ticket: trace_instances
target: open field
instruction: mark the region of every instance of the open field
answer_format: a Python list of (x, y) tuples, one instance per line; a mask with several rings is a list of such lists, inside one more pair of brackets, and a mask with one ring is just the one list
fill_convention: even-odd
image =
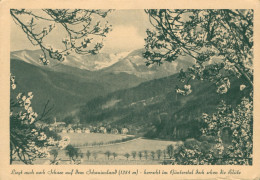
[(98, 143), (103, 142), (105, 145), (105, 143), (117, 140), (120, 140), (125, 138), (129, 136), (128, 135), (114, 134), (110, 134), (92, 133), (87, 134), (83, 133), (80, 134), (76, 133), (62, 133), (58, 134), (62, 136), (68, 136), (70, 139), (71, 144), (77, 146), (81, 146), (87, 144), (91, 145), (93, 143)]
[[(80, 149), (84, 156), (82, 160), (81, 164), (89, 164), (96, 165), (100, 164), (105, 165), (128, 165), (126, 164), (133, 165), (152, 165), (161, 164), (164, 158), (162, 152), (160, 159), (158, 159), (156, 152), (153, 158), (151, 155), (151, 151), (155, 152), (160, 149), (161, 151), (165, 150), (167, 146), (171, 144), (174, 145), (178, 142), (159, 140), (155, 140), (138, 138), (129, 141), (113, 144), (107, 144), (99, 146), (95, 146), (91, 147), (81, 146)], [(118, 139), (126, 138), (126, 135), (102, 134), (77, 134), (63, 134), (71, 138), (71, 144), (74, 144), (75, 140), (79, 144), (90, 143), (95, 141), (98, 142), (102, 141), (106, 142)], [(60, 150), (57, 159), (60, 159), (60, 164), (70, 164), (70, 158), (66, 154), (66, 150)], [(34, 164), (49, 164), (49, 159), (39, 159), (34, 162)], [(85, 152), (90, 151), (91, 154), (88, 160)], [(112, 152), (109, 158), (104, 153), (108, 151)], [(145, 158), (144, 151), (148, 151), (148, 155), (147, 159)], [(133, 158), (132, 153), (134, 151), (136, 151), (136, 158)], [(130, 154), (130, 157), (127, 159), (125, 156), (126, 152)], [(139, 152), (142, 152), (141, 160), (138, 155)], [(112, 153), (116, 153), (118, 155), (114, 158)], [(20, 162), (14, 162), (14, 164), (20, 164)], [(51, 155), (50, 159), (53, 157)]]
[[(154, 140), (138, 138), (136, 139), (125, 142), (113, 144), (105, 145), (90, 147), (81, 147), (80, 149), (84, 156), (82, 164), (139, 164), (160, 164), (163, 160), (163, 154), (161, 154), (161, 158), (159, 160), (156, 154), (155, 155), (154, 160), (151, 155), (151, 151), (157, 152), (155, 151), (159, 150), (164, 151), (169, 144), (175, 145), (177, 142), (160, 140)], [(88, 134), (84, 136), (89, 138), (83, 141), (84, 138), (81, 137), (82, 142), (93, 142), (93, 138), (97, 141), (103, 140), (104, 142), (112, 140), (123, 137), (122, 135), (100, 134)], [(65, 150), (60, 150), (58, 157), (63, 160), (68, 160), (60, 163), (69, 163), (69, 158), (66, 154)], [(104, 153), (108, 151), (112, 152), (108, 160), (108, 158)], [(136, 158), (134, 159), (131, 154), (133, 151), (137, 152)], [(144, 155), (144, 151), (148, 151), (148, 156), (147, 161)], [(88, 160), (86, 154), (87, 151), (90, 151), (91, 155)], [(131, 156), (127, 159), (124, 155), (128, 152)], [(139, 151), (140, 152), (142, 152), (141, 161), (138, 155)], [(114, 160), (112, 153), (118, 154)], [(73, 134), (75, 139), (77, 135), (82, 136), (79, 134)], [(93, 155), (96, 153), (96, 160)], [(100, 137), (105, 138), (100, 140)], [(73, 143), (73, 141), (70, 142)]]

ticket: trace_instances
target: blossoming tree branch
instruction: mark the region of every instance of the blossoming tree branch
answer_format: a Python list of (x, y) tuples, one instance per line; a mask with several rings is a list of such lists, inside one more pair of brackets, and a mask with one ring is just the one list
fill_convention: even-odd
[[(66, 56), (74, 52), (82, 54), (97, 54), (103, 46), (103, 39), (106, 35), (111, 29), (111, 25), (109, 25), (107, 21), (104, 21), (105, 18), (110, 11), (111, 10), (98, 10), (76, 9), (42, 9), (39, 13), (39, 10), (35, 11), (26, 9), (11, 9), (10, 12), (11, 16), (16, 24), (23, 30), (27, 37), (34, 46), (40, 47), (43, 53), (40, 58), (41, 62), (46, 65), (50, 63), (49, 59), (46, 57), (60, 61), (65, 61)], [(60, 43), (63, 45), (58, 49), (48, 44), (48, 36), (53, 32), (55, 28), (58, 28), (60, 33), (64, 33), (64, 38), (59, 41), (56, 45)]]
[[(180, 81), (184, 83), (183, 88), (176, 86), (176, 92), (183, 95), (188, 95), (192, 93), (191, 80), (207, 80), (213, 82), (216, 86), (216, 92), (220, 94), (226, 94), (232, 85), (230, 80), (238, 79), (240, 83), (240, 91), (246, 92), (236, 108), (231, 107), (223, 100), (213, 115), (203, 114), (202, 121), (205, 126), (201, 129), (204, 136), (213, 136), (215, 144), (212, 146), (212, 141), (196, 142), (190, 142), (181, 146), (175, 150), (175, 158), (172, 164), (252, 164), (253, 128), (253, 60), (253, 10), (209, 9), (210, 10), (199, 9), (195, 10), (187, 9), (149, 9), (144, 11), (149, 15), (150, 23), (154, 26), (154, 30), (147, 30), (147, 33), (144, 56), (147, 60), (147, 66), (155, 63), (159, 65), (166, 61), (169, 62), (175, 61), (179, 56), (190, 56), (194, 61), (193, 66), (189, 67), (187, 71), (181, 70), (179, 74)], [(231, 142), (223, 142), (222, 136), (226, 131), (231, 137)]]
[[(217, 91), (222, 94), (227, 92), (230, 87), (230, 83), (229, 79), (234, 76), (243, 78), (247, 87), (252, 89), (253, 85), (253, 10), (187, 10), (151, 9), (145, 11), (149, 16), (151, 24), (155, 27), (155, 31), (147, 30), (147, 34), (144, 57), (147, 59), (147, 65), (155, 63), (160, 64), (166, 61), (170, 62), (174, 61), (180, 56), (191, 56), (194, 60), (194, 65), (185, 72), (182, 70), (180, 73), (180, 79), (187, 84), (183, 91), (188, 91), (191, 87), (187, 86), (190, 80), (194, 79), (203, 80), (208, 80), (214, 82), (217, 86)], [(213, 63), (217, 61), (221, 63)], [(180, 90), (178, 92), (184, 92)]]

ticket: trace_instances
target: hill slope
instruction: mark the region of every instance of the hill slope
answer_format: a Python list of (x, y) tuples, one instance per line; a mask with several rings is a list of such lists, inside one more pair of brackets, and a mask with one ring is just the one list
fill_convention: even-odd
[(206, 81), (197, 81), (195, 80), (191, 82), (193, 92), (187, 96), (178, 95), (174, 90), (176, 85), (184, 85), (179, 82), (176, 74), (168, 77), (145, 82), (133, 88), (117, 91), (109, 94), (103, 97), (98, 97), (90, 101), (83, 106), (81, 108), (79, 115), (81, 122), (89, 124), (109, 125), (119, 127), (128, 127), (132, 133), (145, 134), (151, 137), (174, 139), (190, 137), (194, 137), (199, 131), (195, 128), (199, 126), (199, 123), (196, 119), (204, 112), (209, 113), (214, 112), (221, 99), (225, 99), (228, 103), (233, 105), (237, 104), (242, 95), (239, 89), (239, 80), (232, 80), (230, 91), (224, 95), (217, 94), (215, 85)]
[(135, 76), (124, 73), (116, 74), (108, 74), (104, 77), (94, 73), (84, 70), (70, 68), (69, 67), (70, 71), (62, 72), (53, 71), (49, 69), (43, 68), (30, 64), (24, 62), (20, 60), (11, 59), (11, 73), (16, 76), (17, 88), (12, 94), (15, 95), (19, 92), (28, 92), (30, 91), (34, 93), (33, 106), (37, 112), (41, 112), (46, 102), (49, 100), (51, 105), (55, 105), (55, 109), (54, 113), (62, 113), (70, 111), (75, 111), (76, 107), (95, 97), (105, 95), (110, 92), (120, 89), (132, 87), (140, 84), (143, 80)]
[(16, 76), (17, 88), (12, 95), (15, 95), (19, 92), (27, 92), (31, 91), (34, 95), (33, 102), (33, 106), (37, 112), (41, 112), (46, 102), (50, 99), (50, 104), (55, 105), (55, 113), (64, 112), (70, 109), (71, 110), (78, 104), (85, 102), (90, 99), (97, 96), (102, 95), (110, 91), (101, 84), (91, 82), (89, 79), (84, 79), (74, 75), (63, 73), (59, 73), (40, 68), (36, 66), (17, 60), (11, 60), (11, 70), (12, 74)]

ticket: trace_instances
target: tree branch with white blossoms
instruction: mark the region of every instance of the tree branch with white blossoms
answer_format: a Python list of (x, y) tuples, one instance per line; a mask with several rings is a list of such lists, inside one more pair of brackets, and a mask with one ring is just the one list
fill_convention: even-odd
[[(209, 152), (203, 152), (200, 146), (204, 143), (196, 142), (197, 146), (181, 146), (176, 154), (176, 159), (174, 163), (179, 164), (252, 164), (253, 103), (253, 19), (254, 11), (250, 9), (169, 9), (148, 9), (144, 11), (148, 14), (150, 22), (155, 30), (147, 30), (147, 36), (145, 40), (145, 51), (143, 55), (147, 60), (146, 63), (148, 67), (151, 64), (161, 64), (165, 62), (171, 62), (176, 60), (180, 57), (188, 57), (194, 61), (192, 66), (185, 71), (182, 69), (179, 74), (179, 80), (185, 84), (183, 88), (176, 86), (176, 92), (183, 95), (188, 95), (192, 93), (191, 80), (205, 80), (215, 83), (217, 94), (226, 94), (231, 87), (231, 80), (239, 79), (240, 85), (240, 89), (245, 97), (241, 99), (241, 103), (236, 108), (232, 108), (222, 102), (216, 113), (212, 115), (204, 114), (203, 122), (207, 125), (202, 130), (203, 134), (214, 136), (215, 140)], [(230, 130), (232, 143), (223, 142), (222, 132), (225, 127)], [(249, 97), (246, 93), (249, 92)]]
[[(43, 53), (39, 58), (44, 65), (48, 65), (50, 62), (48, 58), (53, 59), (60, 61), (64, 61), (68, 55), (74, 52), (81, 54), (97, 54), (103, 46), (103, 39), (111, 30), (111, 25), (109, 25), (107, 21), (103, 21), (111, 10), (71, 9), (44, 9), (40, 10), (20, 9), (10, 9), (11, 16), (16, 24), (21, 28), (33, 46), (39, 46)], [(64, 45), (62, 49), (56, 49), (52, 46), (48, 45), (48, 41), (47, 37), (58, 27), (60, 33), (64, 33), (65, 37), (58, 42), (60, 45)]]
[[(230, 78), (234, 77), (241, 78), (245, 81), (244, 85), (252, 91), (253, 87), (253, 10), (249, 9), (238, 10), (222, 9), (207, 9), (209, 10), (199, 9), (196, 10), (192, 9), (149, 9), (144, 11), (148, 14), (149, 19), (155, 30), (147, 30), (147, 35), (144, 56), (147, 60), (147, 65), (157, 63), (159, 65), (166, 61), (170, 62), (174, 61), (180, 56), (190, 56), (195, 62), (193, 66), (189, 67), (187, 71), (180, 70), (180, 79), (186, 86), (190, 85), (189, 81), (193, 79), (213, 81), (216, 84), (218, 93), (223, 94), (227, 92), (230, 87)], [(184, 95), (190, 94), (185, 92), (187, 88), (183, 89), (178, 88), (177, 91)]]
[[(204, 113), (203, 120), (207, 126), (202, 129), (203, 134), (206, 135), (215, 136), (217, 139), (216, 149), (219, 149), (219, 154), (223, 159), (221, 160), (227, 164), (239, 164), (237, 165), (246, 164), (244, 165), (252, 164), (253, 142), (253, 102), (247, 98), (243, 98), (241, 103), (234, 109), (229, 105), (226, 105), (224, 101), (222, 101), (218, 108), (218, 112), (211, 115), (205, 114)], [(229, 135), (231, 138), (230, 142), (223, 143), (223, 133), (226, 128), (230, 133)]]
[[(36, 123), (38, 119), (38, 114), (32, 110), (31, 101), (33, 98), (33, 92), (28, 92), (27, 94), (21, 93), (18, 94), (15, 100), (11, 99), (10, 106), (10, 164), (12, 164), (14, 160), (18, 159), (19, 160), (26, 164), (32, 164), (35, 159), (40, 158), (48, 157), (50, 148), (51, 147), (65, 148), (69, 143), (69, 138), (66, 137), (59, 141), (47, 136), (44, 132), (44, 130), (36, 126)], [(11, 86), (14, 90), (15, 78), (13, 75), (11, 78)]]
[[(186, 140), (183, 144), (179, 145), (175, 151), (174, 158), (172, 164), (187, 165), (206, 165), (204, 164), (213, 165), (228, 165), (252, 165), (253, 151), (253, 106), (252, 102), (247, 98), (243, 98), (241, 103), (235, 108), (233, 108), (229, 105), (227, 105), (223, 100), (218, 107), (217, 112), (210, 115), (204, 113), (202, 117), (203, 127), (201, 128), (202, 134), (200, 141), (196, 140)], [(226, 130), (229, 134), (224, 134)]]

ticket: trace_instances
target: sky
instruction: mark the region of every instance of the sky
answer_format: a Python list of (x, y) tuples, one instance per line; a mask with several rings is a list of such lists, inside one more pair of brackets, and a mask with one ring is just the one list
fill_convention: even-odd
[[(144, 11), (145, 10), (115, 10), (108, 15), (106, 20), (112, 25), (112, 30), (107, 36), (104, 40), (104, 47), (101, 52), (125, 51), (129, 51), (135, 49), (144, 48), (144, 39), (146, 35), (146, 29), (151, 27), (149, 22), (148, 17)], [(24, 32), (12, 21), (11, 24), (11, 51), (14, 51), (26, 49), (39, 49), (39, 47), (33, 46), (27, 38)], [(53, 32), (52, 36), (58, 36), (60, 32), (56, 31), (58, 32)], [(50, 38), (50, 43), (55, 43), (55, 38)]]

